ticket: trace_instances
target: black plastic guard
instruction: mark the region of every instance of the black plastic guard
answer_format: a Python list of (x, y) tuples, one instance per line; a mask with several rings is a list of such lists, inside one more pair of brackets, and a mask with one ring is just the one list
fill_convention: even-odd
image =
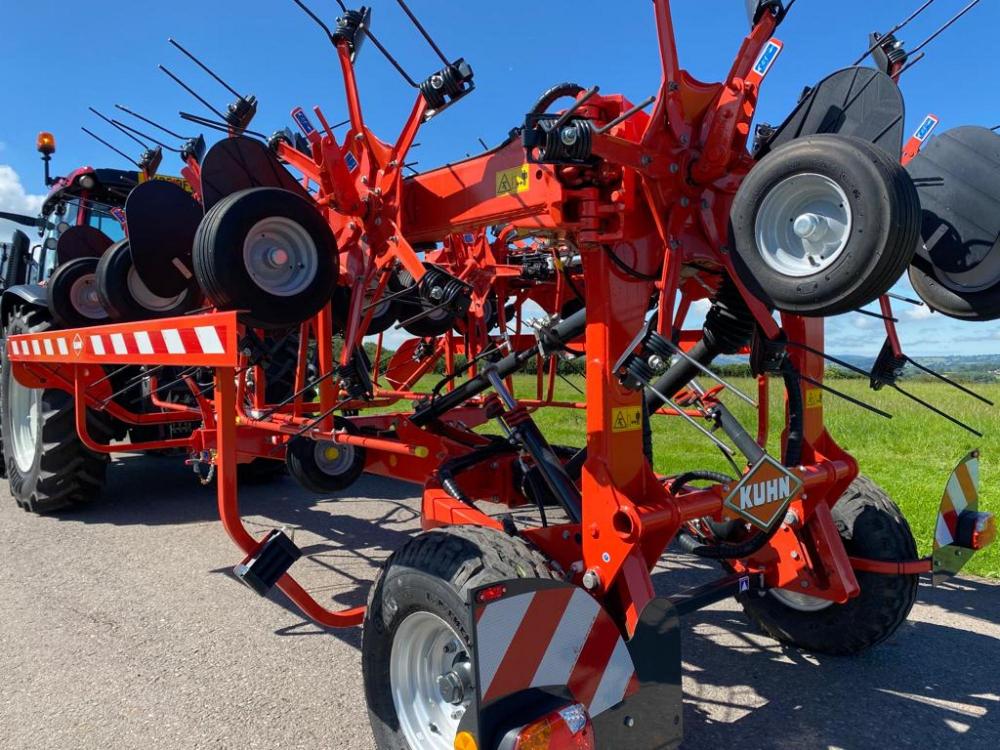
[(88, 225), (81, 225), (71, 227), (59, 237), (56, 247), (56, 256), (60, 265), (76, 259), (89, 257), (98, 258), (114, 243), (109, 237), (99, 230)]
[(919, 192), (923, 214), (922, 223), (923, 242), (916, 253), (935, 268), (949, 274), (966, 274), (987, 262), (992, 253), (1000, 253), (1000, 136), (983, 127), (967, 126), (950, 130), (933, 139), (906, 167)]
[(471, 733), (482, 750), (494, 750), (511, 730), (540, 718), (553, 704), (583, 703), (592, 717), (598, 750), (658, 750), (678, 747), (682, 739), (681, 654), (679, 618), (671, 602), (659, 598), (649, 603), (642, 614), (633, 639), (625, 641), (610, 615), (585, 590), (570, 584), (540, 579), (517, 579), (473, 590), (469, 604), (473, 628), (472, 645), (476, 690), (474, 706), (462, 719), (460, 730)]
[(140, 278), (153, 293), (163, 297), (172, 297), (180, 294), (193, 284), (193, 270), (192, 251), (194, 238), (203, 216), (203, 211), (191, 194), (177, 184), (153, 179), (140, 185), (130, 195), (125, 205), (132, 261)]
[(629, 652), (635, 666), (640, 689), (621, 704), (593, 718), (597, 748), (628, 748), (636, 750), (665, 750), (678, 747), (683, 739), (683, 717), (680, 621), (675, 609), (667, 599), (653, 599), (644, 610), (634, 636), (628, 643)]
[(311, 196), (268, 148), (265, 143), (246, 137), (235, 137), (220, 141), (209, 150), (202, 165), (202, 201), (206, 212), (227, 196), (240, 191), (257, 187), (271, 187), (284, 189), (298, 194), (311, 201)]
[(896, 158), (901, 158), (904, 140), (905, 110), (903, 96), (896, 83), (885, 73), (871, 68), (851, 67), (832, 74), (808, 92), (789, 117), (756, 154), (761, 157), (782, 145), (800, 137), (818, 134), (837, 134), (865, 139), (881, 147)]

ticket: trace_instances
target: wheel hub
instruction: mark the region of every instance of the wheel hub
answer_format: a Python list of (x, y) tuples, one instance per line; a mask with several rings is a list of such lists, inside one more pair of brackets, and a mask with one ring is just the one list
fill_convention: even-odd
[(839, 184), (824, 175), (808, 173), (791, 176), (774, 186), (765, 196), (758, 210), (755, 225), (755, 233), (758, 251), (769, 266), (783, 275), (794, 277), (810, 276), (830, 268), (843, 254), (850, 239), (853, 223), (850, 205), (846, 194)]
[(30, 472), (34, 464), (40, 426), (41, 390), (24, 387), (10, 374), (9, 381), (9, 422), (15, 463), (22, 474)]
[(290, 297), (301, 293), (307, 289), (317, 276), (319, 264), (317, 247), (309, 233), (302, 225), (286, 217), (274, 216), (260, 221), (250, 230), (244, 243), (243, 254), (244, 265), (254, 283), (269, 294), (282, 297)]

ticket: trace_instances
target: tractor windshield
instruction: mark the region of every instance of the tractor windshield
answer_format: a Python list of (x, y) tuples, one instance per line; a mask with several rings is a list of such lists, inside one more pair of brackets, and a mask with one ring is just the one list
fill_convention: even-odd
[(94, 207), (89, 210), (89, 225), (101, 231), (115, 243), (125, 238), (125, 230), (121, 223), (113, 216), (104, 210)]

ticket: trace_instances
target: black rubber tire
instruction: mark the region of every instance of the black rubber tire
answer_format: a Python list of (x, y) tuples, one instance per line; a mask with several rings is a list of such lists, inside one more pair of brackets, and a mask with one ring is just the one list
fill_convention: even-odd
[[(839, 655), (858, 654), (888, 639), (900, 628), (909, 615), (917, 596), (918, 575), (898, 576), (856, 572), (861, 594), (844, 604), (835, 604), (816, 612), (804, 612), (789, 607), (773, 596), (741, 595), (740, 599), (749, 618), (768, 635), (780, 641), (812, 652)], [(912, 560), (917, 558), (917, 548), (911, 529), (899, 509), (881, 488), (865, 477), (858, 477), (831, 510), (849, 555), (864, 558), (887, 561)]]
[[(11, 493), (20, 507), (29, 512), (43, 514), (86, 503), (96, 498), (104, 485), (109, 456), (92, 452), (83, 445), (76, 431), (73, 397), (65, 391), (54, 389), (41, 390), (39, 409), (40, 426), (36, 439), (33, 465), (24, 471), (15, 460), (11, 442), (11, 410), (9, 404), (12, 376), (7, 352), (4, 346), (0, 383), (0, 420), (2, 424), (3, 451)], [(45, 332), (53, 327), (43, 311), (36, 308), (20, 307), (14, 310), (7, 323), (4, 339), (12, 335)], [(96, 413), (88, 412), (88, 428), (91, 435), (100, 442), (109, 442), (112, 436), (109, 422)]]
[[(228, 196), (211, 209), (199, 227), (194, 244), (193, 261), (195, 276), (211, 303), (219, 309), (241, 310), (241, 321), (252, 327), (269, 329), (290, 327), (311, 318), (330, 302), (338, 276), (338, 253), (336, 241), (331, 229), (314, 205), (295, 193), (275, 188), (253, 188)], [(252, 278), (243, 259), (244, 242), (249, 233), (260, 221), (270, 217), (281, 217), (293, 221), (306, 231), (317, 251), (315, 276), (305, 289), (287, 296), (270, 293), (259, 286)]]
[[(329, 473), (319, 466), (315, 455), (316, 441), (301, 436), (292, 439), (287, 445), (286, 462), (289, 474), (301, 485), (308, 490), (321, 494), (343, 491), (355, 483), (364, 472), (367, 460), (366, 450), (361, 447), (340, 444), (336, 446), (337, 450), (346, 455), (345, 460), (346, 466), (338, 473)], [(333, 419), (335, 432), (346, 432), (353, 435), (359, 434), (358, 429), (347, 419), (338, 416)]]
[(199, 304), (199, 297), (193, 285), (187, 288), (172, 305), (170, 300), (162, 298), (163, 302), (152, 309), (136, 298), (129, 284), (131, 275), (135, 273), (128, 240), (122, 240), (109, 248), (99, 260), (96, 271), (97, 291), (100, 301), (112, 320), (122, 322), (164, 318), (181, 316), (194, 309)]
[(393, 640), (400, 624), (411, 614), (422, 611), (437, 615), (454, 628), (466, 648), (470, 648), (472, 627), (466, 602), (470, 591), (492, 583), (519, 578), (560, 579), (542, 554), (522, 540), (495, 530), (475, 527), (453, 527), (446, 530), (434, 530), (417, 536), (392, 555), (384, 566), (370, 593), (362, 635), (362, 660), (366, 699), (376, 746), (380, 750), (422, 750), (410, 746), (401, 732), (393, 701), (389, 670)]
[[(735, 252), (732, 257), (741, 277), (755, 295), (776, 309), (805, 316), (822, 317), (850, 312), (872, 302), (894, 285), (907, 269), (918, 247), (921, 217), (919, 197), (910, 177), (900, 164), (880, 148), (862, 139), (833, 135), (814, 135), (795, 140), (771, 152), (752, 169), (737, 193), (731, 213), (731, 228)], [(783, 180), (801, 173), (822, 174), (837, 183), (848, 197), (853, 219), (851, 236), (841, 256), (820, 273), (799, 277), (784, 274), (768, 265), (759, 252), (755, 232), (757, 213), (766, 195)]]
[(931, 264), (927, 259), (916, 256), (909, 270), (909, 278), (915, 292), (931, 309), (944, 315), (959, 320), (974, 322), (986, 322), (1000, 319), (1000, 284), (977, 292), (964, 292), (960, 294), (943, 285), (938, 279)]
[(65, 329), (107, 324), (110, 318), (106, 311), (102, 317), (91, 317), (81, 312), (72, 302), (70, 294), (72, 288), (78, 281), (87, 280), (96, 286), (96, 274), (99, 261), (98, 258), (85, 257), (73, 260), (59, 266), (48, 281), (48, 305), (51, 318), (56, 327)]

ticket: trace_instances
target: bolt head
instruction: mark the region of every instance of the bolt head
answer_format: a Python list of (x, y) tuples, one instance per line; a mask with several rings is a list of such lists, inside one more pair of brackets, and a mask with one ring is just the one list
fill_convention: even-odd
[(602, 561), (605, 563), (610, 563), (612, 558), (611, 557), (610, 553), (606, 552), (605, 551), (602, 555)]
[(567, 146), (573, 146), (578, 142), (580, 134), (576, 126), (570, 126), (562, 129), (560, 135), (560, 139), (563, 144)]
[(600, 585), (600, 577), (596, 570), (591, 569), (584, 574), (582, 581), (584, 588), (590, 591), (597, 589)]

